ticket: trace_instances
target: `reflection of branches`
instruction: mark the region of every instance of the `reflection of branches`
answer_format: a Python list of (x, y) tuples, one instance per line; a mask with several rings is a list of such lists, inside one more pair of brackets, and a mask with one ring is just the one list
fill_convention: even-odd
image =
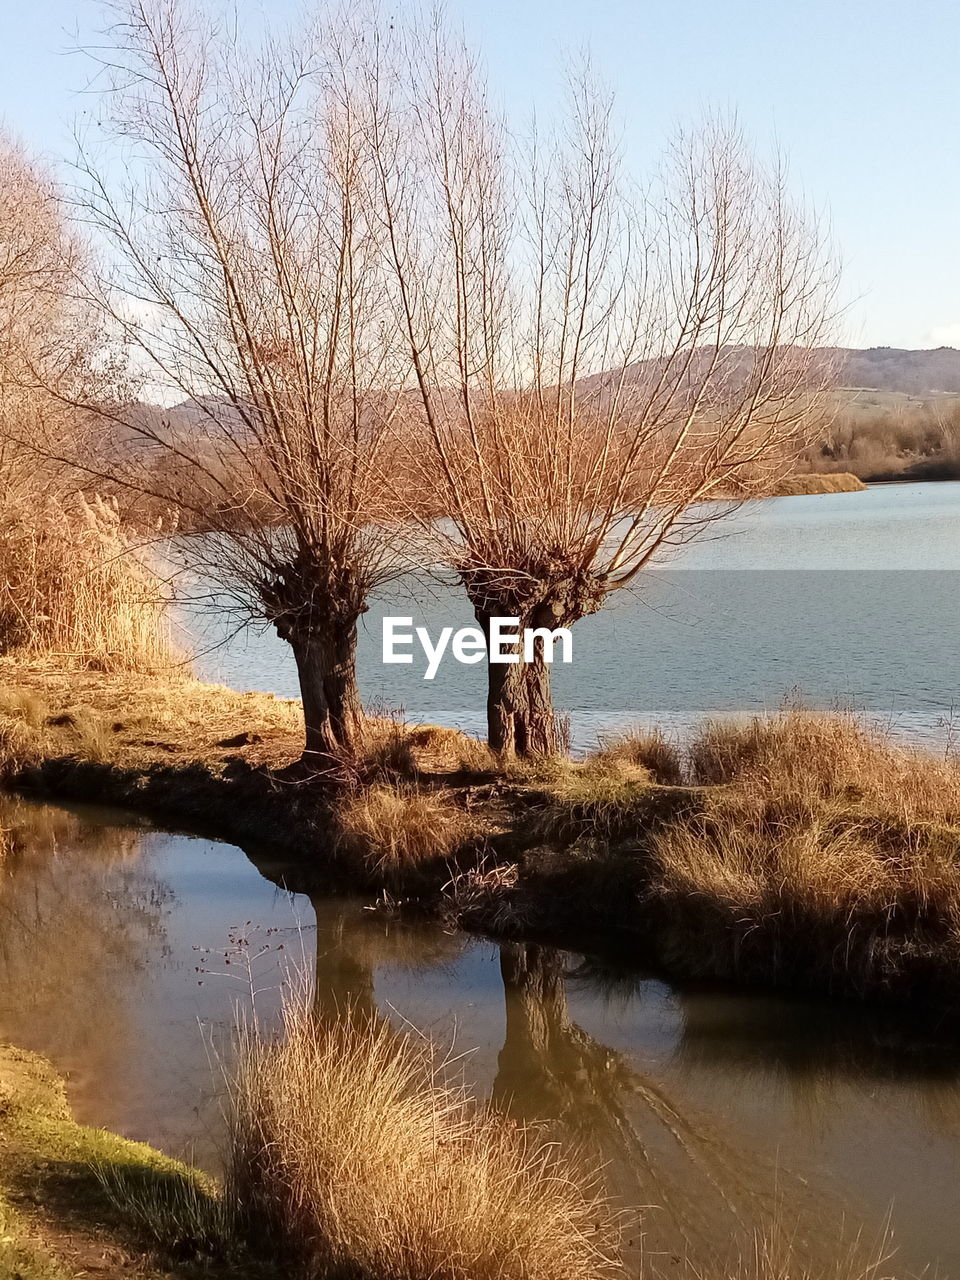
[[(519, 1117), (556, 1119), (583, 1144), (596, 1148), (611, 1171), (612, 1182), (635, 1204), (656, 1202), (670, 1218), (669, 1234), (685, 1249), (716, 1234), (717, 1211), (742, 1230), (750, 1229), (775, 1182), (774, 1171), (763, 1167), (752, 1153), (740, 1149), (686, 1107), (682, 1112), (661, 1087), (635, 1069), (624, 1056), (599, 1043), (570, 1019), (564, 984), (563, 953), (534, 945), (506, 944), (501, 947), (501, 966), (506, 998), (506, 1035), (494, 1089), (494, 1100)], [(769, 1187), (759, 1185), (769, 1173)]]
[(48, 1051), (101, 1062), (100, 1074), (109, 1079), (110, 1069), (118, 1069), (131, 1033), (127, 1018), (131, 997), (130, 973), (145, 971), (150, 946), (163, 948), (165, 941), (164, 913), (170, 898), (169, 888), (136, 866), (141, 834), (132, 828), (101, 825), (63, 809), (0, 796), (0, 825), (8, 829), (9, 849), (0, 886), (0, 1032)]

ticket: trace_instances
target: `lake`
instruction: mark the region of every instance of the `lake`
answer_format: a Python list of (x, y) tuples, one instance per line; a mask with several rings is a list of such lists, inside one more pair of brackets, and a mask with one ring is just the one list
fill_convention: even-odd
[(316, 975), (318, 1005), (327, 1012), (349, 1000), (402, 1026), (412, 1025), (455, 1047), (474, 1090), (524, 1119), (547, 1121), (605, 1163), (608, 1186), (626, 1208), (631, 1258), (658, 1256), (669, 1271), (680, 1257), (703, 1260), (719, 1249), (746, 1247), (757, 1224), (778, 1216), (806, 1256), (822, 1263), (860, 1227), (869, 1246), (883, 1236), (888, 1218), (896, 1238), (898, 1275), (937, 1260), (943, 1275), (960, 1273), (957, 1199), (960, 1182), (960, 1046), (940, 1029), (853, 1007), (672, 986), (648, 973), (604, 970), (573, 953), (452, 935), (430, 925), (402, 924), (353, 900), (285, 893), (233, 846), (167, 833), (122, 813), (89, 807), (66, 808), (0, 796), (0, 823), (12, 830), (13, 846), (0, 887), (0, 1038), (46, 1053), (66, 1073), (77, 1117), (217, 1167), (221, 1125), (217, 1058), (229, 1058), (230, 1028), (254, 989), (258, 1014), (270, 1020), (291, 966)]
[[(678, 550), (660, 569), (646, 573), (637, 589), (617, 595), (603, 611), (574, 625), (574, 663), (554, 666), (555, 704), (570, 715), (574, 746), (588, 748), (604, 728), (651, 722), (682, 730), (705, 715), (775, 708), (786, 697), (798, 696), (818, 705), (851, 704), (908, 736), (942, 740), (950, 731), (960, 686), (960, 483), (873, 486), (865, 492), (794, 497), (745, 505), (716, 527), (710, 540)], [(376, 598), (362, 621), (358, 663), (365, 702), (401, 711), (409, 721), (450, 724), (476, 734), (484, 732), (484, 668), (444, 661), (434, 681), (423, 680), (423, 666), (384, 666), (381, 660), (381, 621), (386, 614), (409, 616), (435, 636), (441, 627), (473, 624), (467, 599), (457, 587), (407, 578)], [(191, 610), (188, 624), (201, 654), (196, 665), (201, 678), (297, 697), (296, 675), (290, 649), (268, 628), (237, 628), (234, 620), (207, 609)]]

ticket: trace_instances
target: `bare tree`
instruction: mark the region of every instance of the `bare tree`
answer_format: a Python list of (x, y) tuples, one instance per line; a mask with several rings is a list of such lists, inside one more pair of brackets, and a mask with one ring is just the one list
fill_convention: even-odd
[(90, 452), (92, 423), (70, 403), (79, 395), (114, 394), (117, 370), (102, 342), (103, 335), (95, 313), (75, 291), (74, 280), (83, 263), (83, 246), (64, 214), (60, 192), (46, 171), (11, 139), (0, 134), (0, 651), (25, 655), (55, 652), (62, 658), (117, 662), (160, 655), (166, 646), (155, 625), (161, 611), (140, 601), (150, 578), (121, 536), (112, 507), (102, 502), (85, 503), (77, 492), (83, 480), (80, 470), (50, 457), (52, 444), (62, 454), (84, 455)]
[(78, 429), (78, 418), (55, 397), (44, 392), (42, 383), (55, 383), (70, 390), (96, 379), (101, 385), (108, 366), (94, 370), (94, 355), (99, 339), (90, 311), (75, 298), (71, 284), (81, 259), (81, 246), (64, 219), (60, 196), (50, 177), (14, 140), (0, 133), (0, 500), (35, 503), (50, 486), (51, 468), (35, 452), (17, 443), (18, 427), (31, 439), (43, 428), (61, 434)]
[[(567, 129), (549, 141), (518, 149), (492, 108), (472, 60), (437, 20), (395, 59), (384, 45), (368, 47), (371, 149), (377, 167), (400, 325), (407, 337), (446, 531), (444, 558), (460, 577), (483, 629), (497, 616), (518, 618), (521, 628), (565, 627), (600, 608), (610, 593), (634, 584), (651, 560), (700, 534), (729, 509), (706, 500), (760, 492), (800, 454), (828, 378), (820, 348), (828, 334), (835, 275), (821, 229), (788, 195), (782, 165), (759, 165), (736, 127), (715, 121), (676, 142), (658, 179), (642, 198), (624, 183), (610, 125), (611, 104), (587, 75), (573, 78)], [(525, 755), (552, 753), (559, 745), (542, 642), (531, 663), (489, 664), (488, 733), (493, 749)]]
[[(109, 163), (84, 159), (81, 204), (86, 221), (107, 246), (98, 302), (135, 353), (146, 381), (189, 400), (187, 428), (154, 413), (115, 411), (112, 475), (166, 503), (203, 536), (179, 540), (189, 568), (214, 583), (221, 596), (270, 621), (294, 651), (303, 699), (307, 756), (314, 762), (354, 746), (362, 721), (354, 668), (357, 625), (370, 591), (403, 569), (405, 530), (389, 509), (383, 473), (397, 444), (394, 424), (409, 356), (397, 341), (383, 282), (382, 219), (372, 216), (365, 128), (351, 90), (351, 34), (317, 22), (246, 48), (237, 34), (182, 0), (120, 0), (102, 60), (110, 77), (109, 118), (114, 146)], [(122, 446), (127, 470), (116, 463)]]

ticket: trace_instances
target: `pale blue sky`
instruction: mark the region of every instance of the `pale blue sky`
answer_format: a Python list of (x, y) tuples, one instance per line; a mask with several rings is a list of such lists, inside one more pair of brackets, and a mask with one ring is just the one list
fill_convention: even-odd
[[(845, 265), (845, 292), (852, 301), (847, 327), (851, 345), (960, 345), (960, 8), (954, 0), (809, 0), (788, 4), (776, 0), (448, 0), (449, 12), (461, 18), (485, 56), (492, 83), (509, 108), (523, 118), (533, 104), (549, 106), (557, 91), (563, 54), (589, 46), (595, 64), (616, 91), (631, 166), (643, 172), (672, 128), (711, 108), (736, 109), (744, 126), (761, 145), (776, 139), (789, 156), (794, 176), (812, 200), (828, 209)], [(68, 52), (78, 41), (89, 42), (101, 21), (95, 0), (0, 0), (0, 119), (51, 161), (70, 152), (72, 118), (95, 103), (81, 92), (90, 73), (83, 59)], [(299, 0), (234, 0), (242, 17), (280, 19), (299, 6)]]

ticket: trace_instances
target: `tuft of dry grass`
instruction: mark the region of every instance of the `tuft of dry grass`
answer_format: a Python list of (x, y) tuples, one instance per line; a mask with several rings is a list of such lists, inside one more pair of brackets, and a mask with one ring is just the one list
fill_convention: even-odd
[(418, 771), (418, 762), (409, 733), (403, 724), (392, 719), (366, 721), (361, 758), (359, 762), (359, 771), (362, 778), (369, 781), (392, 781), (414, 778)]
[(598, 749), (588, 757), (588, 762), (595, 762), (600, 765), (622, 763), (643, 770), (651, 780), (660, 785), (670, 786), (683, 785), (684, 779), (683, 761), (677, 744), (669, 740), (659, 728), (648, 729), (639, 727), (635, 729), (601, 734)]
[(653, 779), (647, 767), (615, 754), (600, 753), (579, 764), (556, 760), (544, 763), (538, 772), (529, 772), (522, 778), (526, 785), (540, 786), (544, 800), (533, 821), (533, 829), (540, 840), (565, 844), (582, 836), (603, 842), (616, 841), (637, 832), (642, 826), (646, 803)]
[(357, 790), (337, 801), (336, 814), (341, 848), (360, 859), (367, 872), (391, 881), (412, 873), (437, 860), (449, 857), (476, 832), (476, 826), (465, 811), (448, 795), (404, 783), (377, 783)]
[(462, 774), (488, 776), (498, 771), (498, 760), (485, 744), (456, 729), (434, 725), (409, 725), (395, 716), (370, 716), (366, 722), (361, 752), (358, 760), (349, 762), (359, 779), (365, 782), (413, 780), (428, 774)]
[(696, 974), (830, 990), (862, 996), (893, 992), (903, 997), (935, 982), (942, 992), (960, 992), (960, 771), (952, 762), (900, 747), (880, 732), (845, 714), (816, 712), (795, 707), (741, 724), (708, 724), (691, 745), (691, 768), (698, 781), (709, 785), (700, 810), (653, 832), (648, 900), (657, 910), (664, 949), (677, 967)]
[(440, 772), (453, 772), (482, 775), (498, 772), (498, 758), (485, 743), (456, 729), (434, 725), (417, 725), (410, 731), (410, 741), (417, 754), (421, 769), (430, 769)]
[(45, 723), (49, 713), (47, 702), (37, 691), (21, 688), (0, 688), (0, 716), (24, 721), (29, 728), (36, 730), (41, 728)]
[(232, 1131), (226, 1179), (227, 1196), (237, 1208), (238, 1220), (304, 1275), (377, 1280), (589, 1280), (610, 1274), (618, 1250), (618, 1216), (598, 1191), (598, 1181), (534, 1129), (513, 1125), (490, 1108), (474, 1102), (429, 1044), (345, 1011), (332, 1026), (318, 1021), (305, 998), (295, 998), (287, 1006), (283, 1036), (274, 1042), (251, 1030), (244, 1036), (232, 1096)]
[(0, 781), (4, 781), (40, 762), (43, 754), (42, 745), (42, 734), (23, 721), (15, 718), (0, 717)]
[[(756, 1230), (751, 1249), (725, 1264), (718, 1263), (705, 1269), (687, 1262), (682, 1273), (683, 1280), (895, 1280), (896, 1273), (891, 1269), (896, 1254), (889, 1231), (882, 1231), (876, 1240), (868, 1243), (860, 1233), (836, 1241), (829, 1258), (819, 1257), (815, 1262), (806, 1256), (794, 1232), (785, 1230), (778, 1220), (772, 1224)], [(649, 1280), (658, 1280), (664, 1273), (655, 1268)]]

